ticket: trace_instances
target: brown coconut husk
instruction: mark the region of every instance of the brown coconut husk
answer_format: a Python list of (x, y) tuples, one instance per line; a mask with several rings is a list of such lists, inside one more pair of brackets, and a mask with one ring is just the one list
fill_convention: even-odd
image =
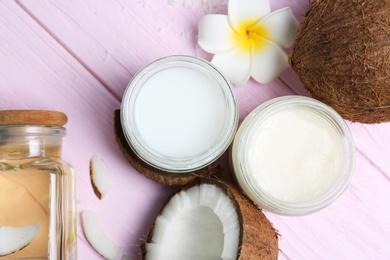
[(221, 170), (217, 167), (209, 166), (195, 171), (178, 173), (176, 172), (168, 172), (157, 169), (146, 163), (136, 155), (127, 142), (122, 129), (120, 118), (120, 110), (116, 110), (114, 113), (114, 122), (115, 140), (123, 155), (136, 171), (148, 178), (153, 180), (156, 182), (169, 186), (182, 186), (187, 184), (193, 181), (199, 177), (209, 177), (217, 175), (221, 173)]
[(390, 121), (390, 0), (359, 0), (353, 1), (331, 0), (312, 0), (305, 15), (301, 21), (289, 59), (290, 65), (302, 82), (309, 95), (331, 106), (344, 118), (351, 121), (366, 123), (378, 123)]
[[(215, 178), (197, 178), (196, 180), (186, 186), (178, 192), (203, 184), (208, 184), (215, 185), (225, 193), (236, 210), (238, 216), (240, 227), (240, 232), (238, 254), (237, 259), (244, 260), (257, 260), (261, 259), (268, 260), (273, 260), (278, 258), (278, 242), (279, 234), (278, 232), (260, 209), (249, 199), (240, 192), (237, 188), (226, 182)], [(154, 221), (146, 241), (141, 247), (143, 257), (145, 260), (146, 250), (146, 244), (152, 241), (155, 224)], [(161, 210), (159, 215), (160, 215), (165, 206), (176, 193), (173, 193), (167, 200)]]

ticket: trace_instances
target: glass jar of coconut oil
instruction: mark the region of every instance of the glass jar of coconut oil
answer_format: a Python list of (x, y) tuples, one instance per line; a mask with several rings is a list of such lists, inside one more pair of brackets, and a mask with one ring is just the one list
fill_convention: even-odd
[(30, 111), (15, 110), (11, 111), (0, 111), (0, 259), (76, 259), (76, 221), (74, 171), (68, 164), (61, 160), (62, 139), (66, 133), (63, 126), (67, 121), (66, 115), (60, 112), (48, 111)]

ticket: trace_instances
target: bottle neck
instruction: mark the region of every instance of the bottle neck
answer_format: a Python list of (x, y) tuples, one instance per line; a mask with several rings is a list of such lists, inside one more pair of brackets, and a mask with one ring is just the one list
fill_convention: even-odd
[(46, 157), (59, 158), (61, 157), (62, 143), (62, 139), (65, 134), (65, 128), (54, 126), (0, 126), (0, 159), (19, 159), (35, 157)]

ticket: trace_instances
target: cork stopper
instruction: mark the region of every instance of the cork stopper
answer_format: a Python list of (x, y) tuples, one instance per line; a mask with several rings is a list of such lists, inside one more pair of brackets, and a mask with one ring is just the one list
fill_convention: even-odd
[(41, 110), (4, 110), (0, 112), (0, 126), (11, 125), (36, 125), (57, 126), (63, 126), (67, 123), (68, 119), (64, 113), (55, 111)]

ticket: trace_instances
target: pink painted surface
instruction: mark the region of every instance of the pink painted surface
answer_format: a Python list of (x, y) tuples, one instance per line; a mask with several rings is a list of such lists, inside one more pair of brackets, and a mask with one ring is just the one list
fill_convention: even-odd
[[(150, 225), (172, 189), (155, 183), (139, 175), (123, 158), (114, 142), (113, 121), (113, 111), (119, 107), (122, 95), (131, 77), (141, 68), (155, 59), (172, 54), (185, 54), (210, 59), (197, 45), (197, 23), (205, 13), (226, 13), (226, 0), (163, 0), (159, 1), (139, 0), (66, 0), (40, 1), (36, 0), (0, 1), (0, 109), (52, 109), (65, 112), (69, 117), (68, 134), (64, 141), (64, 158), (74, 166), (77, 176), (77, 207), (79, 213), (85, 210), (92, 210), (98, 212), (103, 227), (109, 237), (122, 247), (122, 254), (139, 260), (139, 245), (148, 232)], [(279, 259), (390, 259), (390, 123), (371, 125), (349, 123), (357, 146), (357, 159), (355, 173), (346, 192), (331, 206), (317, 213), (302, 217), (284, 217), (265, 212), (281, 235)], [(275, 81), (267, 85), (261, 85), (251, 81), (235, 90), (238, 99), (241, 119), (262, 102), (274, 97), (291, 94), (306, 95), (303, 87), (291, 70), (287, 70)], [(113, 181), (113, 188), (103, 200), (98, 200), (92, 190), (89, 177), (89, 159), (96, 153), (102, 157)], [(102, 259), (86, 242), (79, 220), (78, 225), (78, 259)], [(308, 0), (275, 0), (270, 2), (273, 10), (289, 5), (299, 20), (308, 3)], [(226, 156), (220, 160), (226, 168)]]

